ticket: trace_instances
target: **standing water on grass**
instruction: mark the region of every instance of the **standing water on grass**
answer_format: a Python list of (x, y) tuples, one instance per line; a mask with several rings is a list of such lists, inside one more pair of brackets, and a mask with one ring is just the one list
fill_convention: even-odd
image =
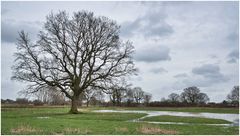
[[(226, 120), (232, 122), (232, 124), (213, 124), (216, 125), (230, 125), (239, 126), (239, 114), (234, 114), (216, 113), (199, 113), (185, 112), (181, 112), (163, 111), (147, 111), (129, 110), (97, 110), (93, 112), (110, 112), (127, 113), (143, 113), (147, 114), (147, 115), (138, 119), (133, 120), (131, 121), (138, 122), (142, 122), (139, 120), (146, 118), (146, 117), (157, 116), (166, 115), (175, 116), (192, 117), (201, 117), (206, 118), (221, 119)], [(169, 122), (165, 123), (160, 121), (159, 124), (169, 124), (171, 123)], [(177, 123), (173, 122), (171, 124), (188, 124), (186, 123)], [(151, 122), (153, 123), (157, 123), (159, 122)], [(149, 123), (151, 123), (150, 121)]]

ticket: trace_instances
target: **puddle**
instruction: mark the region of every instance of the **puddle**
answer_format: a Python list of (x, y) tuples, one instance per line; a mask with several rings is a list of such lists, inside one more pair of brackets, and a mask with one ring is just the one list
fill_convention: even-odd
[(192, 123), (187, 123), (169, 122), (157, 122), (141, 121), (141, 119), (143, 119), (147, 117), (156, 116), (166, 115), (175, 116), (180, 116), (197, 117), (210, 118), (217, 119), (221, 119), (226, 120), (232, 122), (232, 124), (203, 124), (206, 125), (213, 125), (230, 126), (239, 126), (239, 114), (234, 114), (216, 113), (197, 113), (185, 112), (181, 112), (163, 111), (147, 111), (129, 110), (97, 110), (93, 112), (110, 112), (127, 113), (143, 113), (148, 114), (145, 116), (137, 119), (131, 120), (128, 121), (137, 122), (143, 122), (163, 124), (190, 124)]

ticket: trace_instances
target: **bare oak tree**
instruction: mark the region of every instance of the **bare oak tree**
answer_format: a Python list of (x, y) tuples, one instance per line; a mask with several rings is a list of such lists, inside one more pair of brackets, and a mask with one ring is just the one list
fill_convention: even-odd
[(83, 12), (75, 12), (70, 19), (69, 15), (63, 11), (56, 14), (51, 13), (46, 19), (43, 30), (39, 32), (37, 41), (35, 42), (30, 41), (28, 35), (23, 31), (19, 33), (18, 44), (18, 50), (15, 54), (16, 58), (15, 64), (13, 67), (13, 79), (30, 83), (27, 90), (27, 93), (33, 93), (38, 91), (43, 88), (51, 86), (57, 88), (67, 96), (72, 101), (70, 113), (78, 113), (77, 106), (77, 101), (79, 100), (79, 96), (83, 94), (89, 87), (103, 90), (108, 90), (111, 86), (118, 78), (129, 75), (134, 73), (135, 69), (132, 59), (133, 47), (131, 43), (121, 41), (119, 37), (119, 31), (120, 27), (113, 21), (105, 17), (97, 17), (91, 12), (81, 11)]

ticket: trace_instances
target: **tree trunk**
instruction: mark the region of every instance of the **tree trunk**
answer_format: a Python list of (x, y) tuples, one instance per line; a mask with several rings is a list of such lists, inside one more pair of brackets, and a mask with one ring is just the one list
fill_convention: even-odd
[(74, 96), (72, 99), (71, 108), (69, 112), (69, 113), (74, 114), (75, 114), (79, 113), (77, 108), (78, 106), (79, 97), (78, 96)]
[(87, 99), (87, 108), (89, 105), (89, 101)]

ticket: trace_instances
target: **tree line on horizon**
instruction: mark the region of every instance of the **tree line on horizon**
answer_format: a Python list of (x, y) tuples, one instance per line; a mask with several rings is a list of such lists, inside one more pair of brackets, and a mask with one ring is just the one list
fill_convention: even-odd
[[(162, 107), (173, 106), (179, 107), (184, 106), (223, 106), (227, 107), (228, 106), (235, 107), (239, 106), (239, 86), (234, 86), (230, 93), (227, 95), (226, 99), (219, 103), (210, 102), (210, 100), (207, 94), (201, 92), (199, 88), (194, 86), (183, 89), (183, 91), (181, 94), (173, 93), (169, 94), (167, 98), (163, 98), (159, 101), (151, 101), (152, 97), (152, 94), (143, 91), (141, 87), (136, 87), (132, 88), (126, 85), (126, 88), (122, 87), (114, 88), (107, 94), (105, 94), (100, 91), (89, 91), (79, 99), (78, 104), (80, 106), (138, 106), (147, 106), (151, 107), (160, 106)], [(8, 99), (4, 100), (1, 100), (2, 104), (19, 104), (48, 105), (70, 105), (70, 101), (60, 92), (56, 93), (56, 90), (45, 90), (35, 94), (36, 99), (31, 101), (26, 98), (17, 98), (16, 101)], [(108, 99), (106, 102), (106, 97)]]

